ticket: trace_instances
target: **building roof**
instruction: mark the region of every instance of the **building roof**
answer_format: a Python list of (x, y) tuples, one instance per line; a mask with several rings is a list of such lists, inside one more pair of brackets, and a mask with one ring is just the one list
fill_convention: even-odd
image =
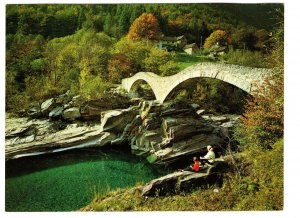
[(175, 36), (171, 37), (173, 36), (166, 36), (162, 38), (162, 40), (167, 41), (177, 41), (182, 39), (186, 36), (182, 35), (177, 37)]
[(179, 37), (178, 35), (177, 40), (180, 40), (184, 38), (186, 36), (182, 35), (180, 36)]
[(189, 44), (183, 47), (185, 48), (182, 49), (196, 48), (198, 49), (198, 47), (196, 43), (191, 43), (193, 44)]

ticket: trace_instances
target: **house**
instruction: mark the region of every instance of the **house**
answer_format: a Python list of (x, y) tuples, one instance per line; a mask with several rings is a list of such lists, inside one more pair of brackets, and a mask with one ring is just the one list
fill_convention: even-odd
[(187, 40), (185, 36), (183, 34), (182, 36), (174, 37), (166, 36), (164, 37), (158, 42), (157, 47), (162, 50), (169, 50), (167, 51), (174, 50), (182, 50), (185, 45), (187, 44)]
[(191, 55), (192, 55), (196, 54), (199, 50), (199, 49), (196, 43), (191, 43), (193, 44), (189, 44), (183, 47), (185, 48), (183, 48), (184, 52), (185, 52)]

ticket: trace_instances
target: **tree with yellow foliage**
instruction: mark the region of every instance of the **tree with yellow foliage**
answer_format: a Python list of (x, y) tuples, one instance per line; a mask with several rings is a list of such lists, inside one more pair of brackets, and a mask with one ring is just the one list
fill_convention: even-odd
[(208, 49), (209, 48), (217, 43), (220, 45), (226, 45), (228, 42), (228, 35), (226, 31), (222, 30), (218, 30), (214, 31), (208, 38), (207, 37), (204, 44), (204, 48)]
[(149, 13), (144, 13), (136, 19), (131, 26), (128, 33), (128, 38), (132, 40), (143, 40), (141, 39), (150, 40), (158, 40), (161, 38), (162, 34), (160, 30), (159, 23), (157, 19), (153, 14)]

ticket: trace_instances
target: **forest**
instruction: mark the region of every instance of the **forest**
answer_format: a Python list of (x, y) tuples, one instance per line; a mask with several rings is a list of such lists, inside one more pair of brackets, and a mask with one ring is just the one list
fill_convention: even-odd
[[(97, 99), (105, 97), (104, 92), (122, 79), (141, 71), (149, 71), (165, 76), (174, 74), (182, 70), (181, 63), (185, 64), (194, 58), (196, 62), (216, 60), (208, 56), (209, 49), (214, 43), (222, 38), (229, 46), (229, 52), (223, 57), (216, 61), (259, 67), (270, 67), (268, 56), (274, 44), (274, 37), (270, 37), (276, 28), (278, 10), (282, 10), (282, 6), (277, 4), (166, 4), (70, 5), (6, 5), (6, 110), (19, 114), (31, 107), (38, 105), (45, 99), (70, 90), (75, 94), (80, 94), (87, 99)], [(159, 38), (184, 35), (187, 39), (187, 43), (195, 43), (201, 48), (198, 57), (187, 56), (177, 51), (160, 50), (155, 46)], [(209, 93), (223, 93), (224, 85), (216, 82), (208, 87), (198, 83), (198, 90), (203, 90), (202, 98), (207, 100)], [(147, 21), (140, 20), (133, 24), (142, 14), (150, 14), (148, 27), (153, 24), (153, 35), (146, 31), (135, 38), (132, 29), (142, 28)], [(197, 84), (186, 84), (195, 89)], [(228, 112), (233, 110), (222, 108)], [(238, 97), (244, 93), (237, 93)], [(218, 105), (219, 101), (211, 107)], [(194, 96), (190, 92), (188, 96)], [(198, 97), (199, 102), (203, 101)]]

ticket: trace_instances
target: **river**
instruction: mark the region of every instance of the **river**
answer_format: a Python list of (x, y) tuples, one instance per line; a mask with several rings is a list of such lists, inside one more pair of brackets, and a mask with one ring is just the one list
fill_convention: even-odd
[(72, 150), (59, 153), (20, 158), (7, 161), (5, 167), (6, 171), (5, 186), (5, 207), (6, 211), (70, 211), (77, 210), (91, 202), (96, 195), (103, 194), (110, 190), (114, 190), (120, 188), (131, 187), (139, 183), (144, 183), (160, 176), (165, 173), (161, 169), (157, 169), (145, 162), (144, 158), (140, 158), (132, 155), (130, 153), (111, 150), (102, 151), (98, 150)]

